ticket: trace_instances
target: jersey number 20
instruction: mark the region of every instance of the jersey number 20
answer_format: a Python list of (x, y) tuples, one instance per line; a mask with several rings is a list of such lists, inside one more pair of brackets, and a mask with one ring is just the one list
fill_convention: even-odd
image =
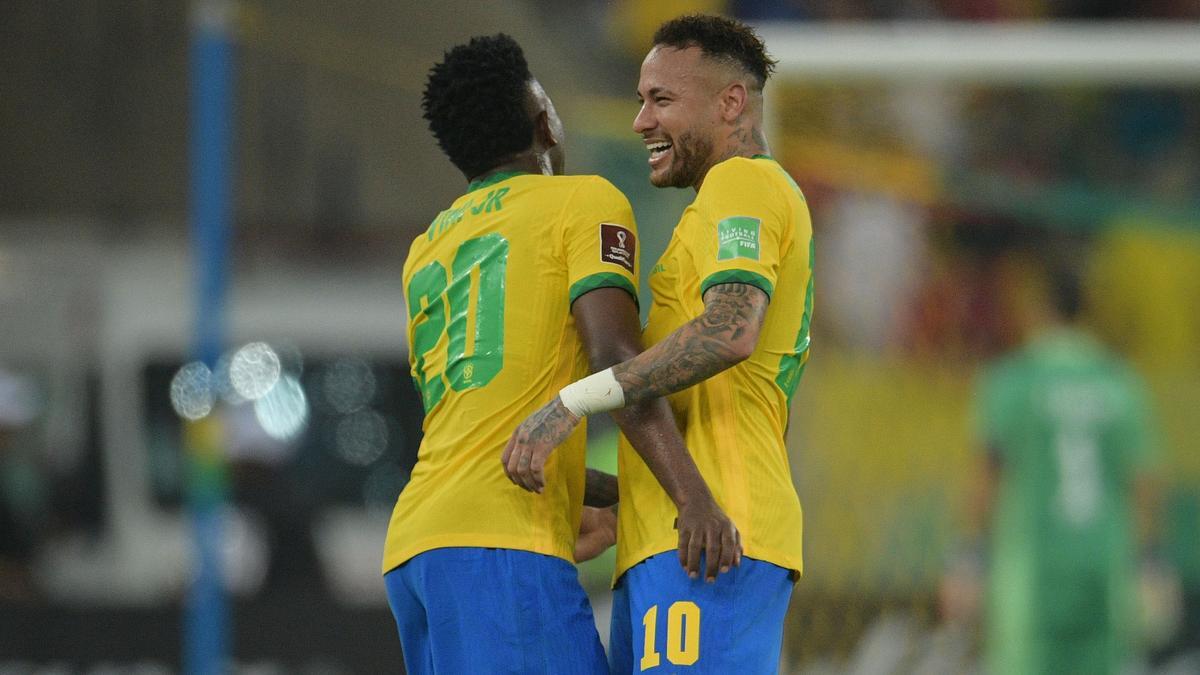
[[(409, 319), (415, 326), (410, 347), (415, 357), (416, 384), (421, 393), (426, 413), (432, 410), (445, 393), (446, 381), (454, 391), (486, 386), (503, 367), (505, 286), (509, 244), (498, 232), (463, 241), (456, 251), (449, 275), (443, 264), (434, 261), (413, 274), (407, 290)], [(448, 335), (445, 373), (427, 371), (427, 356), (440, 342), (443, 332)]]

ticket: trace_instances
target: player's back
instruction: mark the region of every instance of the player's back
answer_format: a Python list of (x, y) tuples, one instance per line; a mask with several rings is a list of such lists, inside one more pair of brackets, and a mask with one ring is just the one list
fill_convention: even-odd
[(1094, 341), (1080, 333), (1065, 331), (1045, 335), (995, 368), (988, 379), (984, 413), (990, 427), (987, 433), (1003, 465), (998, 529), (1023, 545), (1036, 547), (1041, 563), (1059, 568), (1100, 564), (1114, 548), (1128, 545), (1133, 474), (1146, 455), (1142, 390), (1133, 372)]
[[(383, 567), (385, 572), (422, 551), (449, 546), (466, 546), (523, 549), (570, 559), (582, 503), (585, 431), (581, 428), (552, 457), (548, 465), (545, 494), (528, 493), (507, 480), (499, 461), (504, 446), (515, 427), (563, 386), (587, 373), (587, 363), (569, 310), (573, 298), (597, 286), (622, 286), (636, 295), (632, 213), (625, 198), (602, 178), (504, 174), (471, 186), (414, 241), (403, 269), (412, 373), (425, 406), (424, 436), (410, 481), (401, 494), (390, 522)], [(621, 222), (629, 245), (629, 265), (603, 259), (600, 250), (604, 222)], [(579, 251), (593, 239), (589, 257)]]
[(989, 601), (988, 663), (995, 673), (1118, 672), (1126, 657), (1133, 614), (1132, 484), (1134, 471), (1147, 459), (1144, 401), (1139, 381), (1131, 370), (1085, 334), (1061, 329), (1036, 338), (1027, 347), (993, 366), (984, 381), (981, 399), (984, 432), (1000, 463), (1000, 491), (994, 525)]

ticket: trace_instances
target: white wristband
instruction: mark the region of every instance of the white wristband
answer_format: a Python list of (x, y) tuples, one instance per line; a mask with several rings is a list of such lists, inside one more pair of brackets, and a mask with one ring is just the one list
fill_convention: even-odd
[(559, 395), (565, 407), (578, 417), (584, 417), (593, 413), (604, 412), (624, 407), (625, 401), (623, 390), (615, 378), (611, 367), (570, 384), (560, 390)]

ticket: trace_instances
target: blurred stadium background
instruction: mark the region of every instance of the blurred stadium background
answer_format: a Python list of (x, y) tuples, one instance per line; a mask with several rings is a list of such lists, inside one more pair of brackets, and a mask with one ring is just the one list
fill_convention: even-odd
[[(407, 373), (400, 268), (408, 243), (464, 184), (430, 139), (418, 109), (424, 73), (445, 48), (474, 34), (505, 31), (519, 39), (567, 125), (569, 169), (606, 175), (632, 198), (643, 234), (643, 270), (657, 257), (690, 193), (649, 187), (642, 144), (631, 131), (637, 67), (658, 22), (689, 10), (725, 12), (758, 24), (783, 65), (769, 88), (772, 149), (809, 196), (817, 240), (816, 350), (794, 404), (789, 446), (806, 517), (806, 574), (796, 591), (785, 636), (786, 673), (976, 672), (978, 629), (946, 621), (938, 607), (938, 582), (962, 534), (973, 456), (970, 396), (980, 364), (1019, 343), (1038, 248), (1066, 246), (1087, 272), (1091, 323), (1105, 341), (1136, 364), (1151, 385), (1163, 456), (1158, 532), (1162, 556), (1178, 574), (1178, 592), (1145, 595), (1139, 672), (1200, 672), (1200, 169), (1200, 4), (1192, 0), (750, 0), (437, 2), (149, 2), (142, 0), (7, 1), (0, 5), (0, 610), (0, 674), (209, 673), (197, 653), (224, 640), (237, 673), (377, 673), (401, 671), (399, 648), (377, 570), (387, 517), (413, 463), (420, 436), (419, 405)], [(232, 187), (228, 216), (205, 214), (193, 139), (205, 30), (228, 37), (230, 157), (207, 167)], [(224, 589), (204, 614), (190, 584), (201, 579), (192, 516), (220, 503), (218, 555)], [(610, 556), (583, 566), (582, 575), (603, 617)], [(612, 427), (600, 421), (592, 428), (592, 462), (614, 466)], [(194, 221), (208, 217), (230, 224), (228, 247), (204, 239)], [(206, 366), (195, 361), (219, 337)]]

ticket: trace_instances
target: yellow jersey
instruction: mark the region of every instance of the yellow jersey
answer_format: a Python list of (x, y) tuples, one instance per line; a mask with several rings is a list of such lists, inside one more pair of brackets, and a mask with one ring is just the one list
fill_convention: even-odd
[[(802, 510), (792, 480), (784, 439), (791, 398), (808, 357), (812, 296), (812, 228), (805, 198), (790, 176), (772, 158), (758, 156), (725, 160), (710, 169), (693, 203), (685, 210), (666, 249), (648, 277), (654, 300), (643, 336), (649, 347), (704, 312), (703, 293), (713, 285), (736, 282), (754, 285), (768, 294), (770, 301), (756, 348), (749, 359), (669, 398), (689, 450), (716, 499), (740, 531), (745, 555), (800, 572), (802, 568)], [(616, 578), (646, 557), (677, 548), (676, 507), (628, 441), (622, 437), (618, 449), (620, 502)]]
[(636, 227), (629, 201), (602, 177), (502, 174), (473, 184), (414, 241), (404, 266), (403, 279), (409, 319), (407, 328), (412, 376), (425, 404), (424, 434), (411, 478), (399, 496), (389, 524), (382, 566), (385, 573), (419, 553), (435, 548), (467, 546), (526, 550), (571, 560), (581, 515), (585, 474), (585, 430), (582, 426), (552, 455), (546, 467), (546, 488), (542, 494), (528, 492), (508, 481), (500, 461), (503, 448), (518, 425), (566, 385), (590, 372), (570, 309), (577, 297), (599, 287), (621, 287), (637, 297)]

